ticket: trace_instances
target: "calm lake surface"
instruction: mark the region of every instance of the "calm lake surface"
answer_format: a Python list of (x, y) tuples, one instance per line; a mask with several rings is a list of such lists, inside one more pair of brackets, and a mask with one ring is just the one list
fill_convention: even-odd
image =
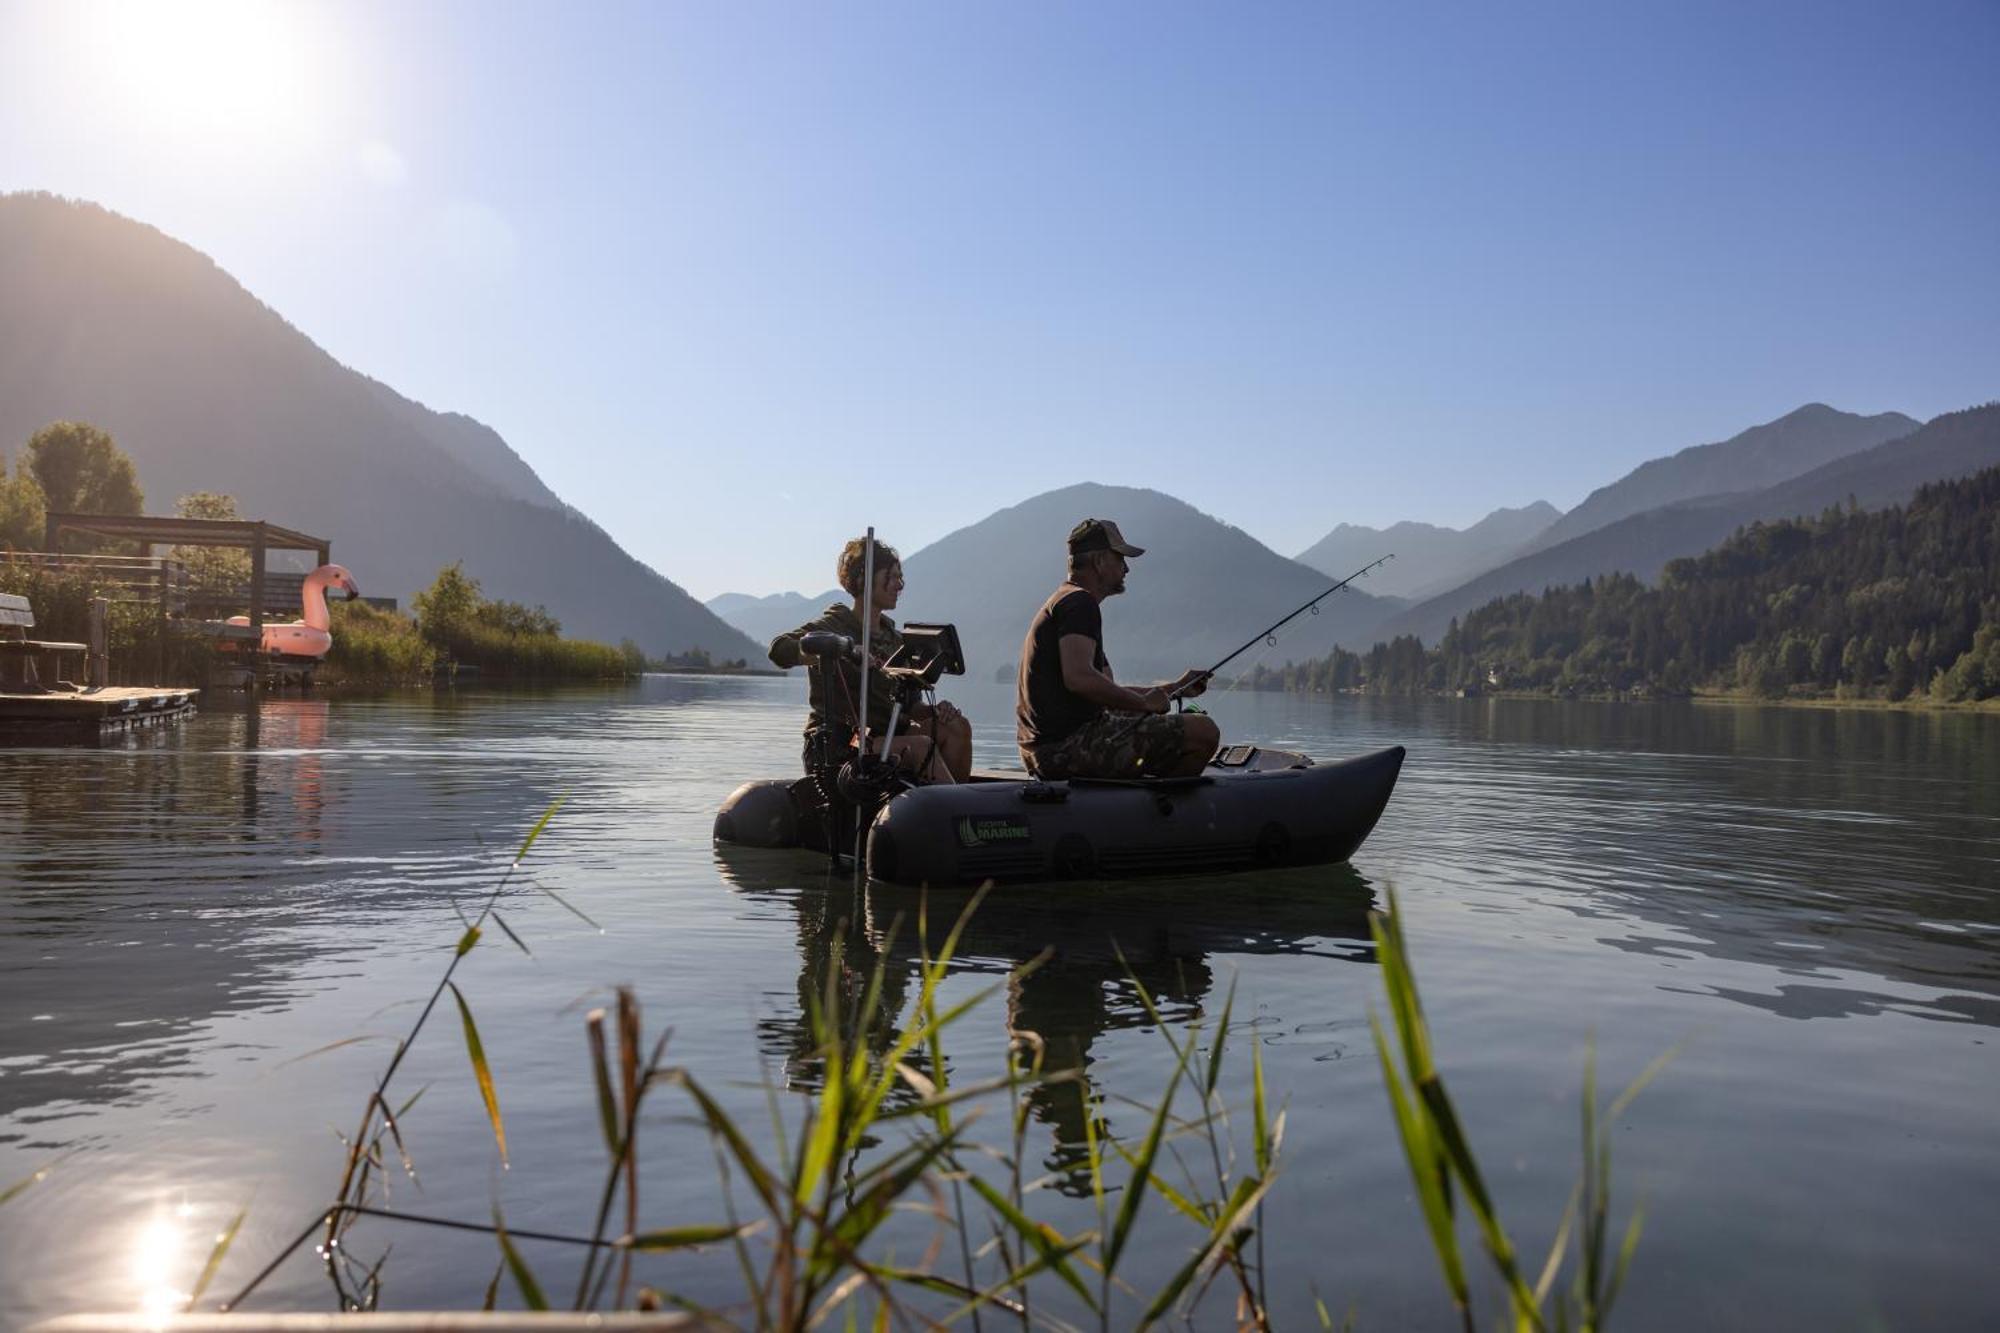
[[(1284, 1172), (1267, 1209), (1268, 1292), (1281, 1327), (1311, 1327), (1314, 1294), (1368, 1328), (1455, 1327), (1398, 1150), (1366, 1022), (1384, 1003), (1364, 913), (1397, 892), (1446, 1074), (1517, 1240), (1539, 1260), (1575, 1178), (1581, 1070), (1594, 1039), (1602, 1084), (1614, 1091), (1670, 1047), (1681, 1049), (1614, 1134), (1617, 1207), (1643, 1201), (1646, 1229), (1616, 1323), (1622, 1327), (1991, 1328), (2000, 1291), (2000, 718), (1673, 705), (1371, 700), (1225, 694), (1211, 702), (1225, 733), (1332, 757), (1401, 742), (1410, 750), (1396, 798), (1351, 867), (1151, 885), (1026, 888), (994, 901), (969, 933), (951, 994), (968, 996), (1051, 944), (1054, 961), (962, 1022), (947, 1051), (959, 1082), (1001, 1072), (1009, 1021), (1086, 1060), (1114, 1133), (1136, 1140), (1172, 1066), (1108, 940), (1115, 937), (1177, 1025), (1236, 1000), (1233, 1049), (1260, 1041), (1270, 1086), (1289, 1101)], [(454, 907), (490, 892), (514, 846), (558, 792), (570, 798), (501, 902), (529, 957), (492, 930), (457, 973), (492, 1059), (513, 1162), (501, 1171), (450, 1006), (427, 1027), (391, 1093), (431, 1087), (403, 1125), (423, 1189), (396, 1182), (396, 1207), (484, 1222), (497, 1199), (513, 1227), (588, 1231), (603, 1165), (581, 1015), (619, 982), (638, 988), (649, 1030), (674, 1029), (670, 1051), (756, 1126), (768, 1125), (758, 1081), (812, 1085), (801, 997), (824, 977), (837, 920), (862, 917), (848, 966), (884, 963), (908, 994), (915, 960), (886, 930), (908, 898), (857, 900), (803, 853), (719, 858), (708, 837), (714, 807), (739, 780), (794, 771), (804, 682), (656, 676), (631, 689), (419, 694), (222, 706), (173, 731), (101, 751), (0, 751), (0, 1189), (54, 1161), (52, 1173), (0, 1209), (0, 1321), (10, 1328), (66, 1311), (163, 1305), (191, 1286), (216, 1231), (247, 1202), (250, 1216), (207, 1300), (233, 1292), (328, 1202), (367, 1092), (461, 934)], [(364, 1221), (352, 1243), (385, 1263), (385, 1306), (477, 1305), (496, 1262), (492, 1240)], [(641, 1152), (647, 1225), (719, 1221), (713, 1160), (669, 1088), (655, 1094)], [(1039, 1097), (1027, 1155), (1052, 1174), (1039, 1214), (1065, 1231), (1089, 1225), (1076, 1102)], [(647, 1261), (645, 1278), (706, 1302), (741, 1291), (726, 1250)], [(1012, 764), (1009, 691), (959, 681), (983, 764)], [(332, 1289), (307, 1250), (254, 1298), (265, 1308), (330, 1309)], [(1134, 1282), (1150, 1291), (1187, 1255), (1192, 1230), (1164, 1213), (1143, 1234)], [(573, 1251), (526, 1247), (545, 1284), (565, 1298), (578, 1270)], [(1217, 1291), (1196, 1322), (1226, 1325), (1229, 1299)], [(558, 889), (603, 930), (571, 915), (536, 886)]]

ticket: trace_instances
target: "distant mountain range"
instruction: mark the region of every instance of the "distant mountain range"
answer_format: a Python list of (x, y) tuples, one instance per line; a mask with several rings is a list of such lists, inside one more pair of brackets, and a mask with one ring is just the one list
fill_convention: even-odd
[(845, 593), (835, 587), (814, 598), (794, 592), (782, 592), (761, 597), (737, 593), (723, 593), (705, 602), (707, 608), (755, 641), (761, 644), (814, 618), (832, 602), (849, 600)]
[(1543, 500), (1525, 507), (1497, 509), (1467, 529), (1459, 530), (1417, 522), (1401, 522), (1384, 529), (1342, 523), (1295, 558), (1301, 563), (1340, 579), (1384, 554), (1393, 552), (1396, 558), (1370, 577), (1370, 590), (1376, 594), (1418, 599), (1448, 590), (1512, 557), (1562, 517), (1562, 512)]
[[(1496, 598), (1623, 570), (1651, 580), (1668, 560), (1706, 551), (1749, 522), (1809, 514), (1851, 498), (1866, 508), (1900, 503), (1926, 482), (1961, 476), (2000, 461), (2000, 407), (1954, 413), (1923, 426), (1896, 412), (1864, 417), (1813, 404), (1724, 441), (1646, 463), (1557, 521), (1546, 503), (1496, 512), (1464, 532), (1409, 522), (1382, 530), (1343, 524), (1307, 552), (1323, 567), (1284, 559), (1248, 535), (1160, 492), (1086, 484), (1046, 493), (983, 520), (911, 555), (901, 618), (956, 620), (972, 667), (980, 675), (1010, 672), (1028, 619), (1062, 574), (1063, 536), (1077, 519), (1095, 514), (1115, 518), (1148, 554), (1135, 563), (1129, 592), (1104, 604), (1114, 668), (1127, 675), (1161, 675), (1217, 659), (1259, 627), (1388, 548), (1399, 554), (1388, 570), (1419, 573), (1433, 589), (1455, 565), (1476, 575), (1416, 604), (1383, 593), (1399, 586), (1371, 575), (1366, 596), (1344, 591), (1287, 632), (1265, 661), (1305, 660), (1338, 645), (1356, 650), (1401, 633), (1435, 643), (1453, 618)], [(788, 593), (760, 599), (729, 593), (709, 605), (761, 639), (798, 623), (835, 598)], [(1717, 478), (1778, 478), (1760, 488), (1681, 496)], [(1557, 526), (1584, 527), (1584, 507), (1609, 521), (1553, 546), (1545, 544)], [(1676, 499), (1633, 513), (1620, 513), (1647, 495), (1675, 495)]]
[(433, 411), (340, 364), (203, 255), (153, 228), (94, 206), (42, 194), (0, 196), (0, 448), (13, 455), (40, 426), (64, 417), (89, 421), (111, 432), (134, 460), (152, 512), (169, 513), (177, 496), (200, 489), (231, 493), (243, 514), (329, 538), (366, 593), (407, 599), (457, 559), (491, 596), (546, 606), (571, 634), (615, 643), (629, 637), (654, 656), (702, 648), (718, 659), (761, 656), (761, 649), (666, 578), (625, 553), (601, 528), (555, 496), (495, 432), (466, 416)]
[[(907, 556), (900, 619), (956, 622), (971, 671), (983, 677), (1013, 673), (1029, 620), (1066, 574), (1066, 534), (1081, 518), (1113, 518), (1131, 542), (1148, 552), (1133, 561), (1127, 591), (1103, 603), (1107, 653), (1119, 679), (1136, 682), (1168, 676), (1190, 666), (1205, 667), (1330, 584), (1325, 575), (1275, 553), (1244, 532), (1158, 491), (1084, 483), (1049, 492), (989, 516)], [(1358, 585), (1323, 602), (1320, 616), (1305, 615), (1281, 636), (1279, 651), (1296, 656), (1326, 652), (1336, 643), (1363, 640), (1398, 605), (1358, 591)]]
[(1700, 497), (1758, 491), (1916, 430), (1921, 423), (1897, 411), (1862, 417), (1813, 402), (1771, 422), (1750, 428), (1722, 442), (1692, 446), (1667, 457), (1649, 460), (1611, 484), (1597, 490), (1534, 538), (1530, 550), (1550, 548), (1635, 514)]
[(1671, 558), (1702, 554), (1749, 523), (1811, 515), (1851, 500), (1866, 509), (1906, 502), (1924, 483), (1962, 477), (2000, 463), (2000, 405), (1989, 405), (1943, 415), (1902, 437), (1842, 457), (1774, 485), (1752, 492), (1705, 496), (1644, 511), (1513, 561), (1445, 594), (1398, 613), (1379, 628), (1384, 635), (1415, 634), (1432, 644), (1445, 631), (1451, 619), (1498, 597), (1579, 582), (1585, 578), (1616, 571), (1651, 581)]

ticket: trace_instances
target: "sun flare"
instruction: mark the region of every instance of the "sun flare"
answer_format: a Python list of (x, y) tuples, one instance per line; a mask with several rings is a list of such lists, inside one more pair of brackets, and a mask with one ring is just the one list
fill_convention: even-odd
[(72, 12), (83, 28), (83, 45), (122, 121), (130, 127), (196, 143), (291, 145), (319, 129), (325, 80), (320, 77), (326, 54), (307, 21), (314, 12), (302, 6), (255, 0), (185, 0), (181, 3), (111, 3)]

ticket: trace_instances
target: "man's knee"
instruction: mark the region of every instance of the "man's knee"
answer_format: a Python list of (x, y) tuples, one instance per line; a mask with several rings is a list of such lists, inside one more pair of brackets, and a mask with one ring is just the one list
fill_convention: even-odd
[(1184, 738), (1187, 751), (1200, 751), (1205, 756), (1212, 755), (1220, 744), (1220, 729), (1212, 718), (1204, 714), (1184, 714), (1185, 722)]

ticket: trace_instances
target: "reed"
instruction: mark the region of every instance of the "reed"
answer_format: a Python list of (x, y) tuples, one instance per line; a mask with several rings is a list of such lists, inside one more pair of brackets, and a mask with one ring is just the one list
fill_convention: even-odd
[[(1129, 1142), (1108, 1133), (1104, 1093), (1078, 1068), (1050, 1068), (1039, 1036), (1018, 1031), (994, 1075), (958, 1083), (946, 1058), (950, 1028), (1046, 961), (1046, 954), (972, 994), (948, 999), (946, 982), (966, 926), (988, 889), (973, 896), (933, 948), (927, 901), (918, 907), (916, 994), (892, 1003), (884, 946), (863, 978), (846, 966), (840, 930), (818, 987), (806, 1002), (818, 1086), (798, 1090), (765, 1083), (769, 1125), (746, 1122), (690, 1068), (668, 1062), (669, 1036), (648, 1037), (637, 998), (626, 988), (584, 1019), (590, 1105), (606, 1157), (588, 1227), (564, 1233), (510, 1228), (496, 1202), (489, 1222), (425, 1216), (389, 1207), (390, 1155), (412, 1181), (417, 1173), (398, 1128), (425, 1090), (390, 1105), (393, 1078), (447, 991), (500, 1158), (510, 1151), (491, 1055), (454, 973), (492, 925), (525, 950), (498, 910), (516, 871), (562, 805), (558, 799), (531, 829), (476, 914), (466, 916), (441, 978), (364, 1102), (330, 1205), (220, 1309), (236, 1309), (292, 1253), (319, 1235), (318, 1255), (343, 1309), (379, 1308), (385, 1255), (368, 1264), (347, 1243), (359, 1218), (490, 1235), (497, 1251), (486, 1307), (492, 1308), (506, 1282), (527, 1309), (550, 1309), (553, 1287), (534, 1270), (522, 1242), (581, 1252), (570, 1309), (679, 1308), (714, 1326), (797, 1332), (828, 1325), (942, 1327), (958, 1324), (1145, 1330), (1164, 1323), (1270, 1330), (1261, 1209), (1283, 1170), (1286, 1111), (1273, 1108), (1258, 1044), (1248, 1044), (1248, 1107), (1227, 1103), (1235, 986), (1216, 1017), (1169, 1022), (1130, 966), (1125, 971), (1170, 1056), (1164, 1088), (1144, 1104), (1145, 1131)], [(1395, 1123), (1448, 1294), (1466, 1329), (1475, 1327), (1460, 1201), (1506, 1294), (1501, 1320), (1517, 1330), (1601, 1330), (1607, 1325), (1641, 1233), (1636, 1210), (1614, 1239), (1608, 1127), (1669, 1056), (1657, 1061), (1605, 1109), (1587, 1064), (1581, 1123), (1585, 1165), (1547, 1257), (1533, 1277), (1521, 1263), (1434, 1059), (1394, 893), (1372, 920), (1391, 1023), (1370, 1017)], [(711, 1215), (646, 1226), (640, 1195), (640, 1130), (650, 1097), (680, 1100), (716, 1166)], [(1066, 1233), (1036, 1214), (1041, 1182), (1028, 1178), (1026, 1088), (1070, 1090), (1080, 1099), (1094, 1225)], [(634, 1256), (725, 1245), (741, 1277), (740, 1296), (723, 1309), (705, 1308), (667, 1287), (634, 1285)], [(1126, 1272), (1142, 1228), (1154, 1253), (1167, 1226), (1181, 1227), (1181, 1260), (1148, 1291)], [(195, 1292), (206, 1290), (244, 1221), (240, 1211), (211, 1252)], [(978, 1135), (994, 1105), (1006, 1108), (1001, 1136)], [(1312, 1310), (1323, 1328), (1336, 1323), (1317, 1295)], [(1569, 1287), (1550, 1298), (1566, 1265)]]
[[(1466, 1330), (1476, 1327), (1458, 1223), (1457, 1200), (1461, 1194), (1505, 1295), (1504, 1321), (1518, 1331), (1555, 1329), (1594, 1333), (1605, 1328), (1641, 1235), (1642, 1212), (1633, 1208), (1614, 1252), (1611, 1240), (1609, 1127), (1677, 1052), (1671, 1049), (1656, 1059), (1602, 1112), (1596, 1092), (1594, 1052), (1587, 1056), (1581, 1105), (1583, 1171), (1557, 1225), (1554, 1240), (1534, 1282), (1529, 1281), (1432, 1054), (1433, 1046), (1403, 932), (1393, 889), (1388, 912), (1371, 913), (1371, 924), (1395, 1033), (1393, 1043), (1372, 1012), (1370, 1022), (1399, 1137), (1447, 1290)], [(1564, 1296), (1551, 1306), (1550, 1291), (1567, 1261), (1573, 1278)]]

